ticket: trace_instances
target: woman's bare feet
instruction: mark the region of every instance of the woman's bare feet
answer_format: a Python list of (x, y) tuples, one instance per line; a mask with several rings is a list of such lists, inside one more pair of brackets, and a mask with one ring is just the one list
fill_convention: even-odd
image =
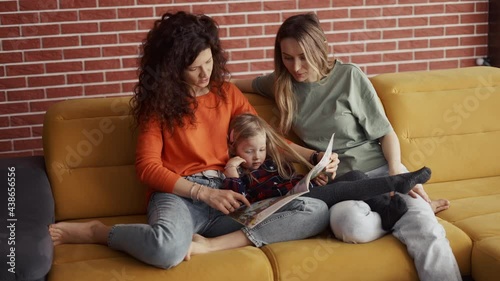
[(430, 203), (431, 207), (435, 214), (442, 211), (446, 210), (450, 207), (450, 203), (448, 200), (444, 199), (439, 199), (437, 200), (432, 200)]
[(61, 222), (49, 225), (49, 232), (53, 242), (54, 246), (62, 244), (67, 244), (71, 243), (76, 244), (93, 244), (97, 243), (102, 244), (107, 244), (107, 239), (110, 228), (102, 223), (98, 221), (89, 221), (91, 222), (75, 223)]
[(192, 240), (192, 242), (189, 248), (188, 252), (185, 257), (184, 260), (189, 261), (192, 255), (194, 255), (212, 252), (210, 245), (210, 239), (202, 236), (198, 234), (194, 234)]

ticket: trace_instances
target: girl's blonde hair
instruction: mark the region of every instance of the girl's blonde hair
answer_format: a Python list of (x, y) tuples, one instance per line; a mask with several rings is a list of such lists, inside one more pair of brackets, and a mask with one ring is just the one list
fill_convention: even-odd
[(237, 116), (231, 120), (229, 128), (229, 149), (231, 156), (235, 155), (236, 148), (242, 141), (260, 134), (264, 133), (266, 137), (266, 154), (274, 161), (277, 166), (278, 172), (280, 176), (286, 179), (291, 179), (294, 175), (295, 170), (293, 167), (293, 162), (299, 163), (311, 168), (313, 167), (309, 162), (291, 148), (289, 144), (264, 120), (258, 116), (244, 113)]
[(296, 101), (293, 94), (293, 87), (292, 82), (294, 78), (288, 71), (285, 66), (282, 59), (281, 40), (291, 38), (296, 40), (303, 51), (305, 58), (311, 69), (317, 73), (320, 78), (325, 77), (333, 68), (333, 60), (328, 60), (328, 44), (325, 35), (315, 14), (311, 13), (306, 13), (293, 16), (285, 20), (278, 30), (275, 41), (274, 56), (274, 61), (276, 80), (274, 83), (274, 95), (280, 114), (279, 130), (282, 134), (286, 134), (290, 130), (296, 109)]

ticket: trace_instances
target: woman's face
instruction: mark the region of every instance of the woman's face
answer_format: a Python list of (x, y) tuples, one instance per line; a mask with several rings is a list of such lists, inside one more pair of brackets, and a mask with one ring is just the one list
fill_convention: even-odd
[(314, 82), (318, 80), (318, 76), (316, 72), (312, 69), (306, 59), (303, 51), (299, 44), (295, 39), (291, 38), (284, 38), (280, 43), (282, 60), (285, 66), (288, 71), (293, 77), (297, 82)]
[(236, 154), (247, 162), (240, 164), (245, 168), (253, 170), (259, 168), (263, 163), (266, 157), (266, 136), (264, 132), (262, 132), (252, 137), (239, 142), (236, 148)]
[(212, 72), (213, 66), (213, 61), (211, 49), (207, 48), (199, 53), (199, 54), (193, 63), (184, 70), (184, 79), (186, 83), (190, 85), (196, 94), (203, 93), (206, 89), (210, 81), (210, 77)]

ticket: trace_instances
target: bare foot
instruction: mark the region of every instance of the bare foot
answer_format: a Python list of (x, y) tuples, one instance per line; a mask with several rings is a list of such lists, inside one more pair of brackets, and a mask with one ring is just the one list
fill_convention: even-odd
[(54, 245), (55, 246), (62, 244), (66, 244), (70, 243), (77, 244), (89, 244), (95, 243), (106, 244), (107, 240), (107, 234), (110, 228), (98, 221), (89, 221), (91, 222), (75, 223), (61, 222), (49, 225), (49, 232)]
[(210, 239), (202, 236), (198, 234), (194, 234), (193, 237), (192, 242), (189, 248), (188, 252), (185, 257), (184, 260), (189, 261), (192, 255), (196, 255), (206, 253), (212, 252), (210, 245)]
[(444, 199), (439, 199), (437, 200), (432, 200), (430, 203), (431, 207), (435, 214), (442, 211), (446, 210), (450, 207), (450, 203), (448, 200)]

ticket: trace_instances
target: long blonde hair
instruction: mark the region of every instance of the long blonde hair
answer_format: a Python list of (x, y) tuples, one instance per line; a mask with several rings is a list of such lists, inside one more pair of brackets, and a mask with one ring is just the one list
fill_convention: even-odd
[(244, 113), (236, 116), (231, 120), (229, 128), (229, 149), (231, 156), (235, 156), (236, 147), (243, 141), (259, 134), (264, 133), (266, 137), (266, 153), (275, 163), (277, 167), (279, 175), (286, 179), (293, 178), (295, 170), (293, 167), (293, 162), (305, 165), (309, 168), (313, 168), (311, 164), (299, 154), (293, 150), (287, 142), (264, 120), (258, 116), (251, 114)]
[(294, 78), (288, 71), (285, 66), (282, 59), (281, 40), (288, 38), (295, 39), (303, 50), (305, 58), (311, 69), (317, 73), (320, 78), (326, 76), (333, 68), (333, 60), (328, 60), (328, 44), (325, 35), (315, 14), (311, 13), (306, 13), (292, 16), (285, 20), (279, 29), (276, 36), (274, 52), (274, 63), (276, 78), (273, 90), (277, 106), (280, 112), (280, 117), (279, 130), (282, 134), (286, 134), (290, 130), (297, 105), (293, 93), (293, 87), (292, 82)]

